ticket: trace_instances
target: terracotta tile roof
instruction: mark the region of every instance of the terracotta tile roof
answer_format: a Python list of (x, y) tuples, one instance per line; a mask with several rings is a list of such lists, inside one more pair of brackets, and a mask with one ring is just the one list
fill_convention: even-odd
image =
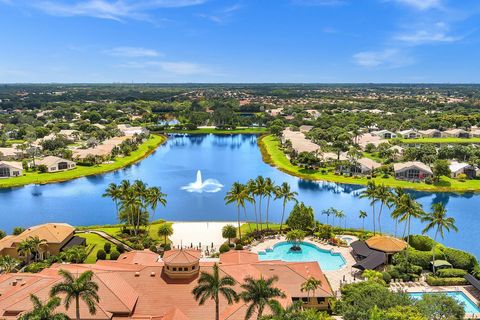
[(388, 236), (374, 236), (366, 240), (366, 244), (372, 249), (377, 250), (388, 253), (393, 253), (402, 251), (408, 247), (406, 242), (397, 238), (392, 237)]
[(170, 250), (165, 252), (163, 257), (162, 259), (165, 263), (174, 264), (189, 264), (193, 263), (198, 262), (201, 256), (201, 252), (198, 250), (194, 250), (186, 249), (188, 250), (183, 249), (185, 250)]
[(258, 262), (258, 255), (255, 253), (244, 250), (232, 250), (225, 253), (220, 256), (220, 263), (223, 264), (236, 264), (251, 263)]

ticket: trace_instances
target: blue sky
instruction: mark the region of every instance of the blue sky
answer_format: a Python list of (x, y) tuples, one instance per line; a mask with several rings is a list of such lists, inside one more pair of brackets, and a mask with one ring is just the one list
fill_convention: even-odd
[(130, 0), (0, 0), (0, 27), (2, 36), (0, 50), (0, 82), (281, 82), (417, 82), (480, 83), (480, 1), (476, 0)]

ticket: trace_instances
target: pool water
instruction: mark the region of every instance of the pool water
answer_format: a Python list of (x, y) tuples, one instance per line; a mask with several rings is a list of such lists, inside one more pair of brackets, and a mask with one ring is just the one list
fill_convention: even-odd
[[(466, 314), (480, 314), (480, 308), (462, 292), (460, 291), (451, 291), (447, 292), (435, 292), (438, 293), (444, 294), (446, 295), (455, 298), (458, 302), (463, 303), (465, 310)], [(421, 299), (424, 294), (429, 294), (427, 293), (416, 292), (412, 293), (408, 293), (409, 296), (415, 299)]]
[(338, 253), (332, 253), (328, 250), (324, 250), (312, 244), (304, 242), (300, 243), (301, 251), (289, 251), (293, 243), (285, 242), (280, 242), (273, 246), (273, 248), (264, 252), (259, 252), (259, 260), (279, 260), (291, 262), (303, 262), (314, 261), (318, 262), (322, 270), (337, 270), (344, 266), (346, 262), (342, 255)]

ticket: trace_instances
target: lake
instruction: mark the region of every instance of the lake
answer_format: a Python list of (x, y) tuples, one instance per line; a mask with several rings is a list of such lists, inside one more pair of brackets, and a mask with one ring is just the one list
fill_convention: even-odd
[[(257, 137), (253, 135), (213, 135), (171, 135), (166, 143), (158, 148), (151, 156), (136, 164), (118, 171), (97, 176), (86, 177), (66, 182), (46, 185), (31, 185), (18, 188), (0, 189), (0, 212), (2, 216), (0, 228), (10, 233), (14, 226), (29, 226), (47, 222), (65, 222), (75, 225), (111, 224), (117, 222), (114, 203), (108, 198), (101, 197), (110, 182), (119, 183), (122, 179), (142, 180), (151, 186), (160, 186), (167, 195), (167, 208), (157, 208), (155, 219), (161, 218), (173, 221), (228, 221), (236, 219), (236, 209), (235, 205), (225, 206), (223, 198), (234, 181), (244, 182), (259, 175), (271, 177), (277, 185), (287, 181), (299, 194), (298, 199), (313, 207), (318, 220), (325, 221), (326, 217), (321, 215), (322, 210), (332, 206), (345, 211), (347, 227), (362, 227), (362, 221), (358, 217), (359, 210), (365, 210), (370, 213), (369, 201), (358, 197), (364, 186), (307, 181), (290, 176), (264, 163), (257, 145)], [(413, 196), (428, 210), (434, 202), (442, 202), (446, 204), (448, 213), (456, 219), (460, 232), (447, 234), (443, 242), (447, 245), (470, 251), (480, 258), (480, 234), (477, 230), (480, 226), (480, 194), (433, 193), (412, 191)], [(212, 182), (225, 186), (205, 189), (219, 192), (193, 192), (197, 185), (197, 170), (201, 170), (203, 183), (208, 179), (216, 179)], [(270, 220), (279, 222), (281, 215), (281, 202), (271, 203)], [(386, 210), (382, 216), (383, 231), (394, 232), (394, 224)], [(424, 226), (418, 221), (412, 221), (412, 232), (420, 233)], [(372, 228), (371, 218), (367, 218), (365, 222), (366, 228)], [(249, 218), (253, 220), (253, 210), (249, 207)], [(183, 188), (193, 183), (194, 189)]]

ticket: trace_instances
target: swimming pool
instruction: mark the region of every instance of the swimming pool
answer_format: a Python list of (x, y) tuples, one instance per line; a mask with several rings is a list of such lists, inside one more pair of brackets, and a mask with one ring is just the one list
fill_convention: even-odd
[[(454, 298), (459, 302), (464, 304), (464, 306), (466, 314), (480, 314), (480, 308), (469, 298), (462, 292), (460, 291), (450, 291), (446, 292), (431, 292), (434, 293), (446, 294), (446, 295)], [(414, 292), (412, 293), (408, 293), (409, 296), (415, 299), (421, 299), (424, 294), (428, 294), (429, 293), (418, 292)]]
[(331, 253), (330, 251), (322, 249), (312, 244), (304, 242), (300, 242), (301, 251), (296, 252), (290, 251), (293, 243), (285, 242), (281, 242), (274, 245), (272, 249), (260, 252), (259, 253), (259, 260), (279, 260), (291, 262), (301, 262), (314, 261), (318, 262), (322, 270), (335, 270), (339, 269), (347, 263), (340, 253)]

